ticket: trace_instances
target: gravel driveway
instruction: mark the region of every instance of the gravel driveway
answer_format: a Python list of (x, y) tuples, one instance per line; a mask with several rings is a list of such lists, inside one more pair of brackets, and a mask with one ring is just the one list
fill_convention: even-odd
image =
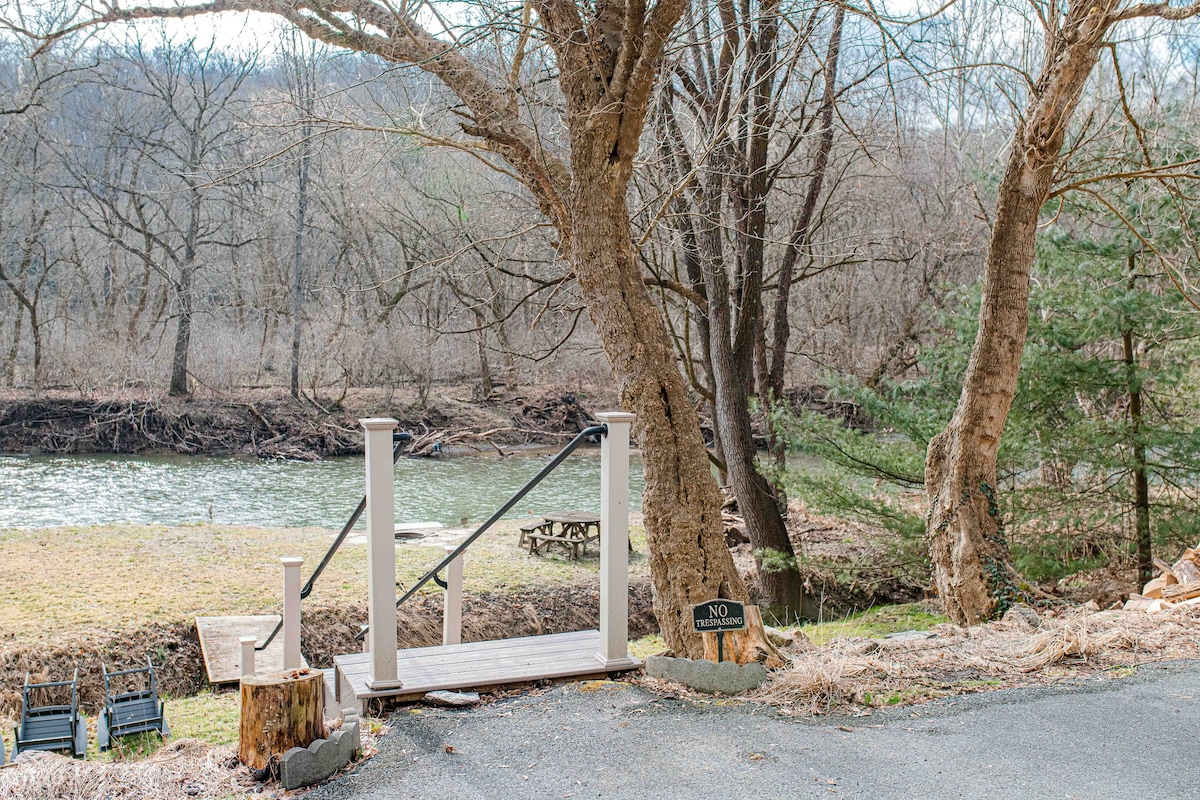
[(1085, 798), (1178, 798), (1192, 795), (1200, 783), (1200, 769), (1193, 764), (1200, 721), (1200, 664), (1180, 662), (1144, 667), (1136, 677), (1088, 681), (1063, 687), (990, 692), (862, 716), (798, 721), (759, 707), (662, 699), (631, 684), (604, 682), (560, 685), (469, 710), (402, 710), (394, 716), (377, 755), (356, 771), (307, 795), (311, 799), (523, 800), (527, 798), (617, 798), (701, 800), (850, 797), (877, 800), (955, 798)]

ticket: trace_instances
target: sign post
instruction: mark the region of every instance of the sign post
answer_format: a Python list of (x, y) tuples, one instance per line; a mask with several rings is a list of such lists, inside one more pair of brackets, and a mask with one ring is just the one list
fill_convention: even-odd
[(692, 605), (693, 631), (699, 633), (708, 633), (715, 632), (717, 636), (718, 662), (723, 661), (723, 642), (725, 632), (743, 630), (747, 628), (744, 604), (737, 601), (722, 599), (716, 599)]

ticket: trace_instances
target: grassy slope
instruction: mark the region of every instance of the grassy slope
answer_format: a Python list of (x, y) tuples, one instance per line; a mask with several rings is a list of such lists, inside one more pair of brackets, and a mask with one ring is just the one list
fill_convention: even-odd
[[(307, 577), (333, 539), (333, 533), (319, 528), (285, 529), (201, 525), (176, 527), (118, 525), (27, 530), (0, 530), (0, 638), (11, 637), (27, 643), (66, 642), (81, 632), (122, 630), (148, 622), (186, 620), (198, 614), (278, 613), (282, 601), (280, 556), (301, 556), (307, 559), (303, 573)], [(467, 551), (464, 580), (467, 593), (557, 583), (598, 575), (599, 561), (593, 556), (575, 563), (558, 556), (532, 557), (517, 547), (517, 522), (502, 522), (486, 534)], [(329, 601), (363, 602), (366, 594), (366, 558), (363, 544), (345, 543), (316, 586), (314, 596)], [(443, 548), (403, 544), (397, 546), (398, 581), (407, 586), (445, 555)], [(631, 570), (634, 575), (647, 574), (644, 534), (635, 528)], [(441, 591), (430, 582), (429, 592)]]

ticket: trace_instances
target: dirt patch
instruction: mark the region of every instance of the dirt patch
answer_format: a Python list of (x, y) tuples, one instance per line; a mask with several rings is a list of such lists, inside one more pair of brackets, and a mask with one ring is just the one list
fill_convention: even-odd
[[(0, 724), (10, 728), (20, 710), (20, 690), (27, 672), (36, 680), (63, 680), (79, 669), (81, 705), (88, 714), (94, 714), (102, 702), (101, 664), (120, 669), (144, 664), (147, 656), (156, 664), (161, 690), (175, 697), (193, 695), (207, 685), (194, 623), (148, 624), (118, 632), (85, 634), (71, 642), (53, 645), (21, 644), (14, 635), (0, 643)], [(464, 596), (463, 637), (466, 642), (581, 630), (598, 627), (599, 596), (596, 587), (590, 582)], [(311, 665), (322, 668), (332, 667), (334, 655), (359, 652), (362, 645), (353, 638), (367, 618), (366, 604), (306, 605), (303, 611), (302, 649)], [(431, 595), (417, 597), (398, 612), (398, 640), (401, 648), (441, 644), (442, 597)], [(633, 580), (630, 587), (630, 635), (635, 638), (657, 631), (648, 579)]]

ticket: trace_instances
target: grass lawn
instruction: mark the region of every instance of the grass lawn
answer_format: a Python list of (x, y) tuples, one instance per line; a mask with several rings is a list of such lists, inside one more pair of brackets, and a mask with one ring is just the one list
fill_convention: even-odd
[[(278, 613), (281, 604), (282, 556), (304, 556), (306, 579), (333, 540), (334, 532), (318, 528), (286, 529), (211, 525), (163, 526), (110, 525), (27, 530), (0, 529), (0, 637), (8, 636), (27, 643), (57, 643), (89, 631), (113, 631), (147, 623), (187, 620), (196, 615)], [(532, 556), (518, 548), (518, 521), (498, 523), (466, 552), (464, 579), (466, 592), (566, 583), (590, 577), (598, 580), (599, 562), (593, 547), (588, 557), (574, 563), (558, 555)], [(364, 544), (345, 543), (316, 584), (313, 596), (329, 601), (366, 602), (366, 556)], [(397, 582), (408, 586), (446, 554), (441, 547), (397, 543)], [(630, 560), (632, 575), (648, 574), (644, 531), (632, 530), (635, 551)], [(442, 591), (430, 581), (426, 589), (432, 593)]]
[(858, 637), (881, 638), (890, 633), (911, 630), (925, 630), (949, 620), (943, 615), (930, 613), (927, 607), (919, 603), (904, 604), (876, 607), (835, 621), (806, 624), (799, 627), (815, 645), (822, 646), (837, 638)]

